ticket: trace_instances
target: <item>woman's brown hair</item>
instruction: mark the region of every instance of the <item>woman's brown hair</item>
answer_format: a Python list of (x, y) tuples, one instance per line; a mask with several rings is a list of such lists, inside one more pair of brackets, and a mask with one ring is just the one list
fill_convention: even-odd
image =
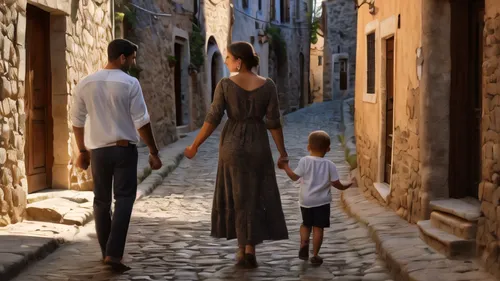
[(254, 52), (254, 48), (253, 47), (250, 43), (246, 42), (236, 42), (231, 44), (228, 48), (229, 53), (237, 59), (241, 59), (242, 63), (245, 65), (248, 70), (250, 70), (254, 67), (258, 66), (260, 61), (259, 56)]

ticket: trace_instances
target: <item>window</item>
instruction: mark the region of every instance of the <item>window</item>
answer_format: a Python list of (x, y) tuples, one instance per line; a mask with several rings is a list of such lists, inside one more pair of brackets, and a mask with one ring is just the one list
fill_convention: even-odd
[(323, 61), (323, 57), (322, 56), (318, 56), (318, 66), (321, 66), (323, 64), (322, 59)]
[(274, 21), (276, 18), (276, 5), (275, 1), (277, 0), (271, 0), (270, 3), (270, 17), (271, 21)]
[(374, 32), (372, 33), (367, 35), (367, 93), (374, 94), (375, 92), (375, 34)]
[(295, 16), (296, 20), (299, 20), (301, 16), (300, 10), (301, 4), (301, 0), (295, 0), (296, 6), (295, 11), (296, 9)]
[(262, 0), (258, 0), (258, 10), (262, 10)]
[(347, 90), (347, 59), (341, 59), (339, 60), (340, 64), (340, 80), (339, 87), (340, 85), (340, 90)]
[(248, 8), (248, 1), (250, 0), (242, 0), (242, 4), (243, 8)]
[(289, 22), (290, 20), (290, 0), (280, 0), (280, 20), (282, 23)]

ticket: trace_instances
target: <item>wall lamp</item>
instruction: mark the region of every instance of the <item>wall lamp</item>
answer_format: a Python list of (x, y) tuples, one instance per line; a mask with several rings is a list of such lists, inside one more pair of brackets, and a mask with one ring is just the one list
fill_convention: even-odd
[(375, 0), (362, 0), (362, 1), (361, 4), (358, 4), (361, 0), (353, 0), (355, 7), (355, 9), (358, 9), (365, 4), (368, 4), (369, 8), (369, 10), (370, 14), (374, 15), (376, 13), (375, 6)]

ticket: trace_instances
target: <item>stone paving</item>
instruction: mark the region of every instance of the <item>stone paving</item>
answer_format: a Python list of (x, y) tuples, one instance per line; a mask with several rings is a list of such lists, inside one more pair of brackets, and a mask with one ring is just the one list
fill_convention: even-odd
[[(284, 172), (277, 170), (282, 202), (290, 235), (290, 240), (263, 243), (257, 249), (259, 268), (252, 270), (237, 269), (233, 266), (236, 247), (236, 240), (215, 239), (210, 237), (210, 214), (217, 163), (219, 130), (202, 147), (194, 160), (183, 159), (178, 168), (169, 174), (151, 195), (136, 203), (128, 238), (125, 260), (133, 269), (121, 275), (113, 275), (99, 262), (100, 255), (92, 223), (83, 228), (75, 239), (46, 258), (30, 267), (14, 280), (20, 281), (39, 280), (248, 280), (340, 280), (378, 281), (391, 280), (382, 261), (377, 257), (375, 245), (369, 237), (368, 230), (344, 212), (340, 202), (340, 193), (335, 190), (332, 205), (331, 228), (326, 230), (321, 254), (326, 260), (321, 267), (313, 267), (297, 258), (299, 241), (300, 212), (298, 206), (298, 186), (285, 177)], [(323, 129), (330, 133), (332, 140), (332, 151), (326, 156), (337, 163), (343, 181), (348, 181), (349, 169), (343, 158), (344, 153), (337, 142), (336, 133), (337, 124), (332, 113), (332, 103), (322, 103), (285, 116), (285, 140), (293, 168), (300, 157), (306, 156), (307, 134), (312, 130)], [(277, 159), (276, 149), (273, 156)]]
[(387, 265), (397, 280), (426, 281), (430, 280), (437, 281), (492, 281), (496, 280), (492, 275), (486, 272), (478, 264), (477, 260), (471, 259), (450, 260), (426, 244), (419, 236), (418, 226), (409, 223), (394, 212), (382, 206), (375, 201), (367, 199), (358, 188), (352, 188), (342, 193), (341, 199), (350, 213), (360, 221), (367, 225), (376, 243), (380, 253), (386, 258)]

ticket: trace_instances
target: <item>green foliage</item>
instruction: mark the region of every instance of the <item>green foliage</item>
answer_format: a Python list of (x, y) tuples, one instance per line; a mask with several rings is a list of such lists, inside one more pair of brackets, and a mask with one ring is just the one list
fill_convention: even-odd
[(195, 21), (197, 20), (193, 18), (193, 24), (192, 22), (193, 29), (190, 36), (190, 52), (191, 64), (195, 66), (195, 67), (199, 69), (204, 64), (205, 58), (204, 53), (205, 43), (205, 39), (199, 26)]
[(314, 7), (313, 10), (311, 18), (310, 38), (311, 44), (316, 44), (318, 41), (318, 32), (320, 29), (321, 22), (322, 18), (322, 10), (321, 6), (317, 6), (319, 7)]
[(351, 155), (350, 154), (346, 161), (349, 163), (351, 170), (353, 170), (357, 168), (357, 155), (355, 154)]
[(310, 38), (311, 44), (316, 44), (318, 41), (318, 31), (320, 27), (320, 18), (315, 18), (312, 23), (311, 25), (311, 29)]
[(171, 56), (170, 54), (167, 58), (169, 63), (173, 63), (177, 62), (177, 60), (175, 56)]
[(345, 160), (349, 165), (351, 170), (353, 170), (357, 168), (357, 155), (355, 154), (349, 154), (351, 153), (350, 149), (346, 146), (345, 137), (343, 134), (339, 134), (341, 135), (337, 135), (338, 140), (344, 150), (344, 156)]
[(278, 63), (281, 64), (286, 60), (286, 51), (287, 53), (286, 43), (283, 38), (281, 33), (281, 29), (277, 27), (270, 26), (266, 28), (265, 32), (268, 37), (269, 42), (271, 49), (273, 49), (278, 59)]
[(120, 23), (126, 21), (132, 28), (137, 22), (137, 15), (135, 9), (130, 8), (125, 2), (126, 1), (117, 1), (115, 0), (115, 11), (116, 9), (115, 16), (115, 21), (120, 22)]

